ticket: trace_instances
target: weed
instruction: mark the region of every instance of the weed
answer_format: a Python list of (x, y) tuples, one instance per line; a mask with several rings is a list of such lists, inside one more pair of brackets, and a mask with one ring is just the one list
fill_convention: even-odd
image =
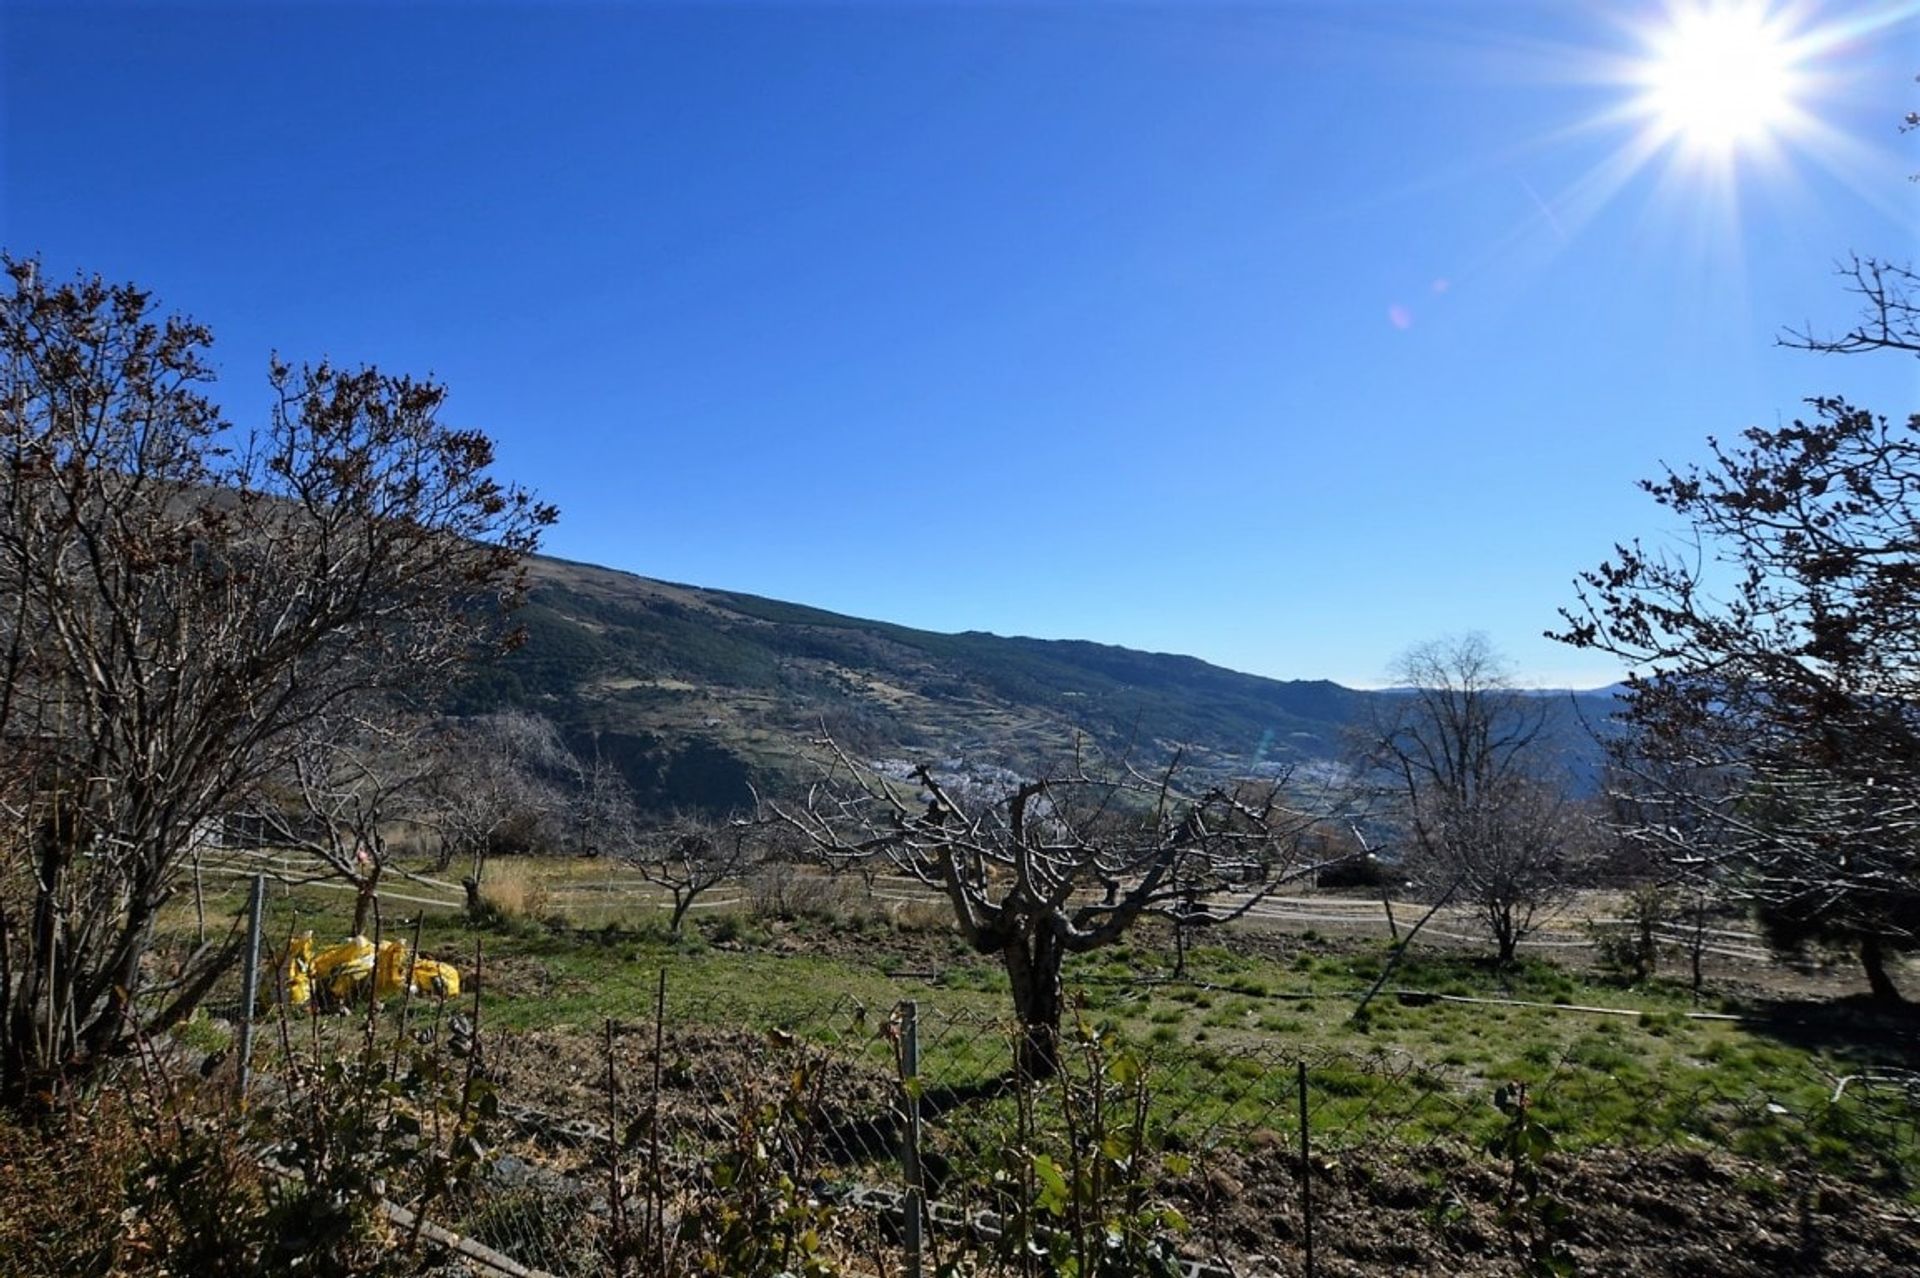
[[(1051, 1084), (1020, 1083), (1015, 1098), (1014, 1128), (988, 1157), (987, 1178), (998, 1187), (1006, 1227), (998, 1244), (1002, 1263), (1025, 1278), (1043, 1273), (1088, 1278), (1171, 1278), (1182, 1271), (1173, 1240), (1190, 1228), (1184, 1217), (1158, 1194), (1163, 1178), (1182, 1176), (1190, 1169), (1186, 1157), (1161, 1151), (1148, 1126), (1151, 1096), (1148, 1065), (1130, 1051), (1116, 1049), (1109, 1033), (1079, 1017), (1063, 1057), (1063, 1068)], [(947, 1266), (941, 1273), (960, 1273), (958, 1266)]]
[(1575, 1267), (1562, 1235), (1571, 1215), (1565, 1204), (1548, 1190), (1545, 1161), (1555, 1142), (1553, 1134), (1535, 1115), (1526, 1082), (1512, 1082), (1496, 1090), (1493, 1104), (1507, 1119), (1488, 1147), (1508, 1164), (1508, 1183), (1502, 1200), (1501, 1221), (1523, 1245), (1530, 1273), (1542, 1275), (1570, 1275)]

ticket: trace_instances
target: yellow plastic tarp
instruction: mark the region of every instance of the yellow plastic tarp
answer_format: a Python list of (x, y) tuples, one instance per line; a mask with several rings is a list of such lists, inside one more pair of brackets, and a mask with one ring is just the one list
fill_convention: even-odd
[(313, 932), (308, 931), (290, 941), (284, 965), (284, 979), (287, 999), (291, 1006), (304, 1006), (311, 998), (311, 967), (314, 950)]
[(380, 945), (374, 972), (374, 988), (375, 998), (382, 1001), (401, 992), (403, 980), (406, 974), (407, 946), (402, 942), (395, 940), (387, 940)]
[(460, 994), (460, 978), (458, 970), (449, 963), (422, 958), (416, 960), (412, 967), (411, 980), (416, 994), (453, 998)]
[(344, 1000), (350, 997), (355, 986), (373, 974), (376, 948), (368, 938), (355, 935), (345, 942), (322, 951), (313, 960), (311, 974), (313, 981), (324, 986), (335, 1000)]
[(398, 940), (383, 941), (377, 949), (369, 939), (360, 935), (316, 953), (311, 931), (293, 940), (288, 947), (284, 970), (288, 1001), (295, 1006), (305, 1005), (318, 985), (336, 1002), (348, 1001), (367, 980), (372, 979), (374, 998), (383, 1001), (402, 991), (404, 981), (415, 994), (454, 998), (460, 991), (460, 976), (454, 965), (420, 957), (409, 960), (408, 945)]

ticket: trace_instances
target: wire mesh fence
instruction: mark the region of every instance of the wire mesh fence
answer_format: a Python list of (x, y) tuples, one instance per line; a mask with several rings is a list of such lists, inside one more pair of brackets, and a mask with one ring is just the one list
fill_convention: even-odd
[[(1524, 1113), (1497, 1101), (1508, 1084), (1388, 1051), (1296, 1053), (1282, 1044), (1139, 1044), (1069, 1013), (1051, 1078), (1022, 1078), (1013, 1067), (1022, 1030), (1002, 1019), (926, 1003), (882, 1007), (839, 996), (768, 1013), (762, 1004), (682, 1000), (673, 991), (597, 1028), (488, 1035), (484, 1068), (500, 1102), (484, 1165), (438, 1208), (438, 1220), (534, 1269), (554, 1274), (657, 1273), (1243, 1273), (1301, 1271), (1317, 1179), (1333, 1166), (1436, 1150), (1515, 1177), (1515, 1131), (1544, 1132), (1557, 1157), (1717, 1153), (1821, 1170), (1902, 1200), (1913, 1195), (1920, 1151), (1914, 1078), (1892, 1070), (1855, 1077), (1794, 1108), (1735, 1086), (1675, 1088), (1551, 1066), (1525, 1090)], [(1322, 1217), (1360, 1205), (1333, 1193)], [(1249, 1223), (1248, 1202), (1265, 1202), (1268, 1218)]]
[[(1067, 1001), (1053, 1072), (1025, 1078), (1016, 1066), (1029, 1031), (967, 999), (903, 1002), (794, 989), (726, 997), (674, 988), (662, 986), (597, 1022), (513, 1030), (484, 1025), (485, 1002), (414, 998), (376, 1010), (350, 1001), (331, 1016), (285, 1013), (264, 1026), (257, 1094), (273, 1123), (268, 1154), (291, 1175), (336, 1179), (355, 1140), (386, 1148), (372, 1170), (384, 1199), (470, 1243), (477, 1273), (616, 1274), (1246, 1274), (1314, 1272), (1309, 1241), (1317, 1218), (1323, 1244), (1377, 1216), (1416, 1212), (1421, 1229), (1494, 1238), (1558, 1230), (1524, 1212), (1542, 1178), (1629, 1200), (1640, 1180), (1704, 1178), (1752, 1198), (1773, 1181), (1822, 1175), (1875, 1196), (1867, 1217), (1920, 1238), (1920, 1080), (1897, 1068), (1822, 1075), (1767, 1086), (1688, 1070), (1685, 1083), (1640, 1070), (1612, 1071), (1589, 1037), (1532, 1060), (1525, 1085), (1391, 1047), (1303, 1050), (1284, 1035), (1222, 1034), (1220, 1041), (1173, 1041), (1104, 1020), (1113, 992)], [(1546, 1171), (1528, 1171), (1536, 1145), (1551, 1150)]]

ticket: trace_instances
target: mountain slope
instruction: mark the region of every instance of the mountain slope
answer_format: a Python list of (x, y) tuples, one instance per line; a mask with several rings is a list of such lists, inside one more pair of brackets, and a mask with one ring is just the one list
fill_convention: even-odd
[(748, 781), (776, 785), (807, 773), (807, 742), (826, 732), (859, 756), (955, 758), (1020, 769), (1057, 758), (1078, 731), (1107, 751), (1127, 751), (1150, 767), (1180, 747), (1199, 769), (1242, 773), (1337, 759), (1344, 731), (1373, 696), (1326, 681), (1280, 681), (1234, 672), (1191, 658), (1086, 642), (927, 632), (753, 596), (657, 581), (594, 566), (544, 558), (534, 561), (526, 646), (485, 670), (459, 694), (456, 710), (473, 713), (515, 706), (540, 711), (560, 723), (577, 750), (616, 762), (647, 806), (723, 809), (749, 801)]

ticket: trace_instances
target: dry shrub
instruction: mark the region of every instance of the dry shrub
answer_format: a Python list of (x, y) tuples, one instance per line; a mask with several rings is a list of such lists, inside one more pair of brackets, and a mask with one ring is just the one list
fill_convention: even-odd
[(745, 896), (750, 912), (759, 918), (789, 920), (803, 917), (831, 920), (845, 917), (849, 910), (849, 884), (842, 880), (784, 860), (769, 860), (760, 863), (744, 881)]
[(119, 1188), (145, 1155), (138, 1133), (122, 1106), (108, 1097), (86, 1114), (31, 1127), (0, 1115), (0, 1235), (0, 1272), (25, 1278), (52, 1278), (69, 1275), (105, 1275), (129, 1272), (122, 1255)]
[(890, 902), (887, 908), (887, 917), (895, 930), (904, 933), (934, 933), (952, 931), (956, 925), (951, 905), (947, 901), (928, 899)]
[(492, 865), (479, 890), (483, 905), (498, 919), (504, 921), (541, 921), (551, 914), (552, 897), (545, 883), (533, 866), (509, 861)]
[(251, 1155), (267, 1138), (259, 1123), (231, 1106), (231, 1076), (221, 1071), (210, 1080), (173, 1075), (155, 1061), (99, 1091), (84, 1112), (54, 1115), (35, 1125), (0, 1115), (0, 1272), (11, 1278), (116, 1277), (155, 1274), (190, 1274), (198, 1278), (259, 1278), (276, 1273), (373, 1274), (382, 1271), (386, 1247), (363, 1231), (320, 1228), (330, 1205), (273, 1181)]

